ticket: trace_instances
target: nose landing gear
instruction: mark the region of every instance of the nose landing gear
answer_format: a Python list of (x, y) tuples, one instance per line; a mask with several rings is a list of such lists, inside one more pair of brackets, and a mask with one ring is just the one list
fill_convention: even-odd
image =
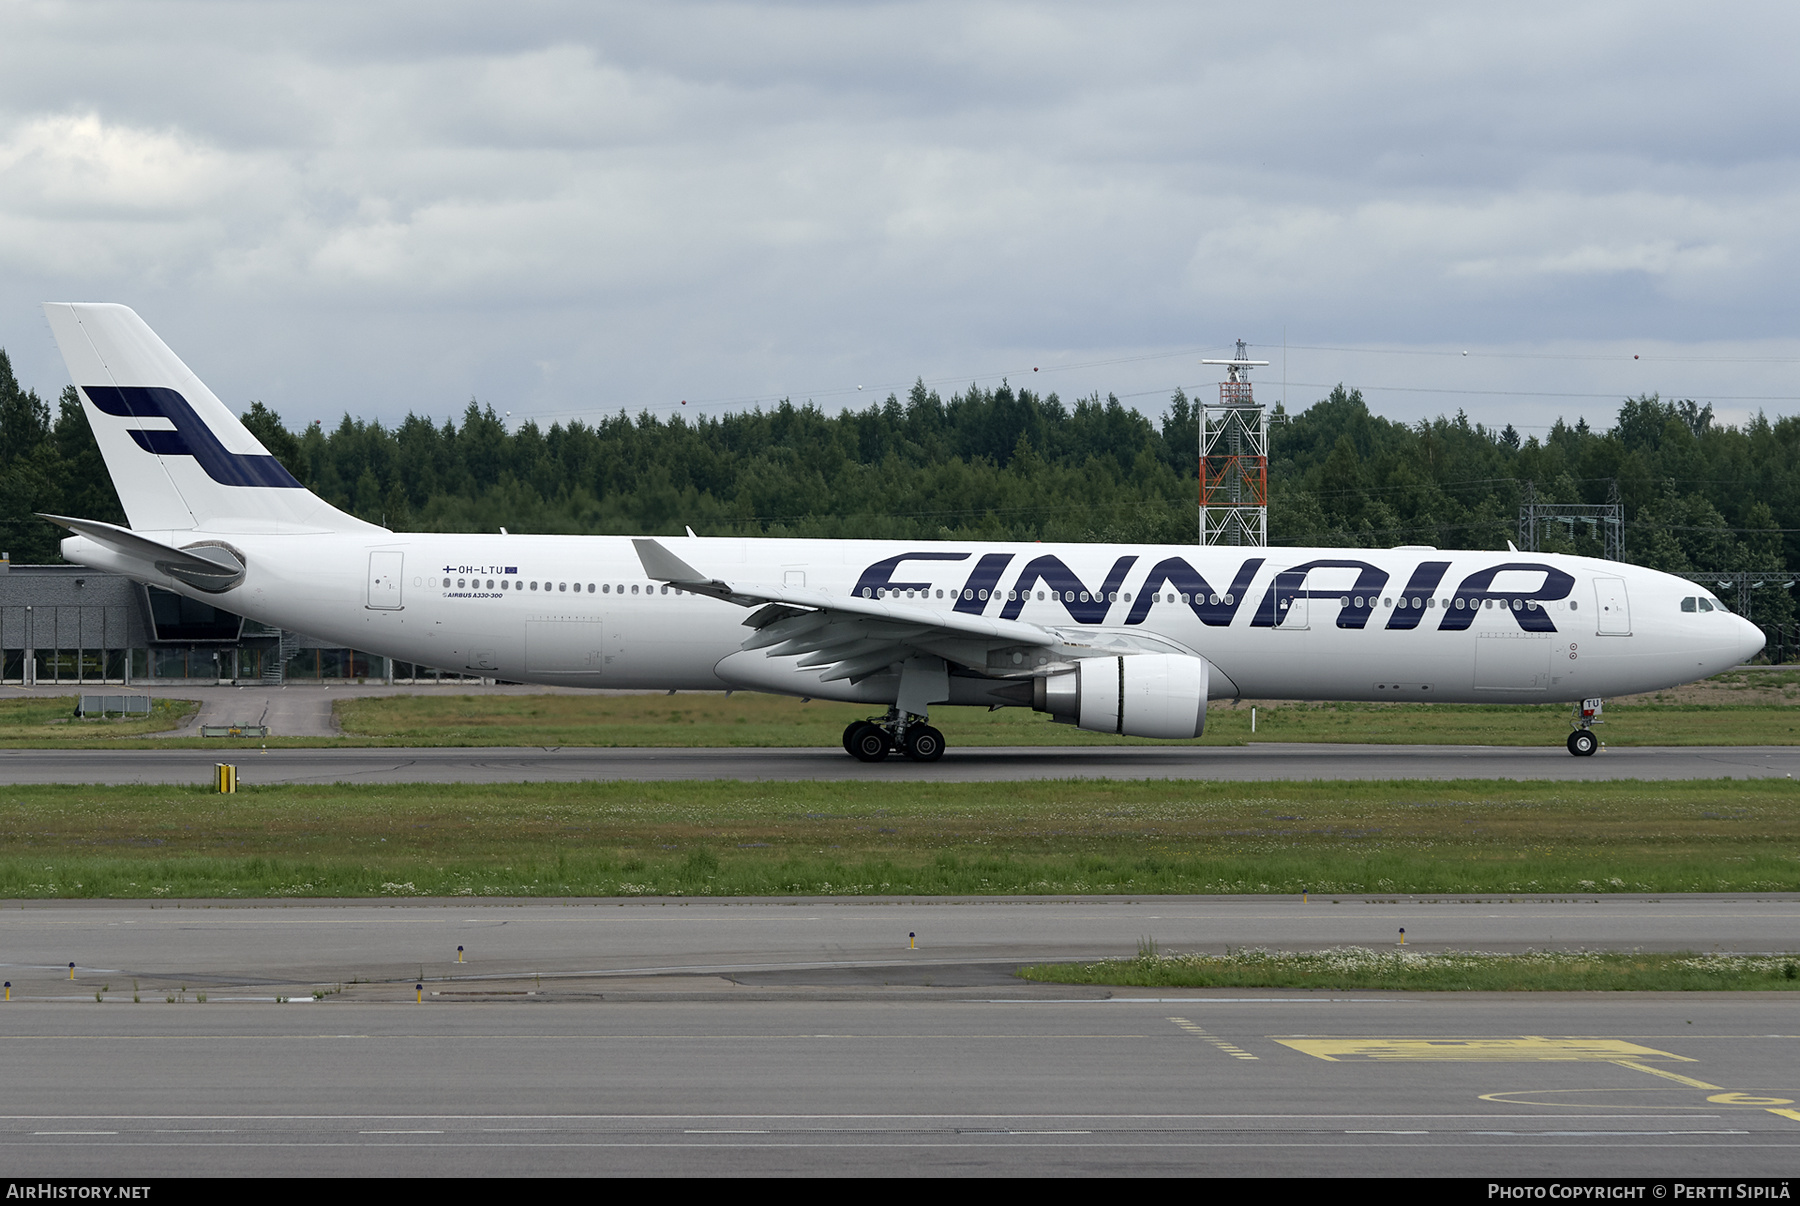
[(1577, 705), (1572, 722), (1575, 727), (1567, 739), (1567, 748), (1572, 755), (1585, 757), (1593, 755), (1599, 747), (1599, 740), (1591, 730), (1592, 725), (1602, 723), (1603, 700), (1596, 698), (1588, 698)]
[(843, 737), (844, 749), (858, 760), (872, 763), (884, 760), (890, 751), (897, 749), (912, 761), (931, 762), (940, 759), (946, 746), (942, 733), (921, 718), (905, 717), (893, 712), (879, 722), (866, 720), (854, 722), (846, 728)]

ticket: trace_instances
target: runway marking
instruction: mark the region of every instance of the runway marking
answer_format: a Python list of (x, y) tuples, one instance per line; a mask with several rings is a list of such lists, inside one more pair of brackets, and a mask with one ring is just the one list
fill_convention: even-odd
[(1381, 1061), (1551, 1062), (1605, 1062), (1712, 1093), (1706, 1100), (1716, 1104), (1765, 1107), (1768, 1112), (1800, 1122), (1800, 1111), (1782, 1108), (1793, 1104), (1791, 1099), (1755, 1097), (1643, 1062), (1644, 1056), (1695, 1063), (1692, 1059), (1614, 1039), (1548, 1039), (1536, 1035), (1510, 1039), (1276, 1039), (1281, 1044), (1328, 1061), (1358, 1060)]
[[(1690, 1088), (1709, 1092), (1708, 1102), (1727, 1106), (1762, 1107), (1767, 1112), (1800, 1123), (1800, 1111), (1784, 1108), (1794, 1104), (1793, 1099), (1754, 1096), (1643, 1062), (1646, 1057), (1693, 1063), (1693, 1059), (1618, 1039), (1578, 1038), (1552, 1039), (1537, 1035), (1514, 1038), (1278, 1038), (1275, 1042), (1326, 1061), (1415, 1062), (1543, 1062), (1605, 1063), (1662, 1078)], [(1204, 1037), (1205, 1032), (1182, 1019), (1169, 1019)], [(1482, 1095), (1485, 1101), (1502, 1095)]]
[(1135, 1004), (1156, 1004), (1179, 1003), (1190, 1006), (1204, 1006), (1249, 1003), (1253, 1004), (1312, 1005), (1358, 1003), (1392, 1005), (1404, 1005), (1412, 1003), (1391, 998), (1309, 997), (1265, 998), (1123, 997), (1089, 998), (1005, 998), (985, 999), (978, 1003), (1013, 1006), (1050, 1005), (1085, 1005), (1108, 1006)]
[[(735, 1123), (734, 1130), (757, 1124), (792, 1127), (804, 1124), (935, 1124), (941, 1127), (980, 1123), (993, 1132), (1020, 1130), (1023, 1123), (1060, 1132), (1075, 1121), (1090, 1124), (1159, 1124), (1168, 1126), (1265, 1121), (1287, 1121), (1378, 1124), (1420, 1120), (1485, 1122), (1542, 1120), (1539, 1113), (1364, 1114), (1335, 1112), (1232, 1112), (1205, 1114), (1111, 1113), (887, 1114), (883, 1113), (775, 1114), (553, 1114), (531, 1115), (460, 1114), (384, 1114), (72, 1115), (0, 1116), (0, 1121), (124, 1126), (135, 1128), (149, 1122), (231, 1121), (246, 1124), (265, 1123), (390, 1124), (396, 1133), (406, 1133), (430, 1123), (437, 1129), (467, 1123), (535, 1123), (539, 1126), (479, 1127), (483, 1133), (537, 1132), (556, 1125), (686, 1124), (693, 1125)], [(1691, 1112), (1668, 1115), (1669, 1121), (1718, 1121), (1718, 1113)], [(1640, 1115), (1618, 1113), (1586, 1115), (1593, 1119), (1629, 1121)], [(117, 1133), (111, 1130), (70, 1130), (61, 1133)], [(1483, 1100), (1499, 1100), (1504, 1095), (1484, 1095)]]
[(1511, 1038), (1282, 1038), (1274, 1041), (1298, 1051), (1332, 1062), (1348, 1060), (1393, 1061), (1553, 1062), (1620, 1062), (1625, 1059), (1650, 1057), (1688, 1062), (1692, 1059), (1616, 1039), (1553, 1039), (1535, 1036)]
[[(1025, 1040), (1142, 1040), (1150, 1036), (1135, 1033), (887, 1032), (864, 1034), (647, 1033), (555, 1034), (484, 1033), (456, 1032), (450, 1036), (457, 1041), (526, 1041), (530, 1042), (611, 1041), (742, 1042), (757, 1041), (836, 1040), (864, 1042), (883, 1040)], [(249, 1032), (231, 1033), (141, 1035), (60, 1033), (24, 1035), (4, 1034), (9, 1039), (187, 1043), (200, 1040), (307, 1041), (326, 1039), (366, 1039), (377, 1036), (384, 1041), (407, 1040), (441, 1043), (447, 1035), (431, 1033), (391, 1033), (378, 1036), (349, 1035), (268, 1034)]]
[(1761, 1097), (1739, 1092), (1725, 1092), (1708, 1097), (1708, 1102), (1736, 1106), (1755, 1106), (1768, 1107), (1793, 1105), (1793, 1099), (1769, 1097)]
[(1782, 1108), (1793, 1104), (1791, 1099), (1755, 1096), (1732, 1090), (1633, 1061), (1619, 1060), (1614, 1062), (1620, 1066), (1662, 1077), (1693, 1088), (1716, 1091), (1706, 1099), (1715, 1104), (1764, 1107), (1767, 1112), (1796, 1121), (1800, 1121), (1800, 1111)]
[[(808, 1142), (766, 1140), (757, 1142), (719, 1137), (709, 1142), (697, 1137), (649, 1141), (600, 1140), (517, 1143), (463, 1144), (465, 1148), (571, 1149), (576, 1150), (644, 1149), (677, 1152), (707, 1147), (794, 1150), (956, 1151), (1000, 1147), (1016, 1150), (1042, 1147), (1053, 1153), (1089, 1148), (1107, 1150), (1130, 1149), (1193, 1151), (1238, 1150), (1302, 1150), (1365, 1151), (1376, 1139), (1367, 1135), (1352, 1141), (1246, 1141), (1242, 1140), (1150, 1141), (1097, 1140), (1083, 1143), (1059, 1136), (1055, 1142), (1020, 1141), (1008, 1131), (1006, 1145), (980, 1143), (977, 1135), (954, 1135), (938, 1141), (906, 1142), (892, 1140)], [(115, 1140), (105, 1148), (177, 1147), (249, 1149), (357, 1149), (417, 1147), (443, 1152), (448, 1145), (397, 1142), (305, 1141), (298, 1140), (188, 1143)], [(1615, 1141), (1576, 1144), (1559, 1135), (1554, 1142), (1477, 1142), (1458, 1136), (1457, 1148), (1510, 1152), (1541, 1148), (1557, 1153), (1588, 1149), (1644, 1151), (1644, 1143), (1616, 1141), (1648, 1138), (1650, 1133), (1609, 1133), (1590, 1137)], [(1798, 1145), (1791, 1143), (1714, 1142), (1669, 1144), (1663, 1146), (1712, 1153), (1730, 1149), (1794, 1151)], [(1426, 1150), (1442, 1149), (1444, 1142), (1411, 1136), (1393, 1136), (1385, 1146)], [(1524, 1132), (1521, 1137), (1540, 1138), (1540, 1132)], [(22, 1142), (2, 1145), (22, 1148)]]
[(1745, 1135), (1752, 1132), (1740, 1130), (1643, 1131), (1585, 1131), (1563, 1130), (1517, 1131), (1480, 1130), (1461, 1133), (1482, 1136), (1561, 1136), (1584, 1137), (1615, 1136), (1664, 1136), (1687, 1135)]
[(1618, 1066), (1661, 1077), (1694, 1088), (1719, 1092), (1725, 1092), (1723, 1087), (1681, 1075), (1667, 1070), (1625, 1059), (1612, 1060)]
[(1169, 1020), (1188, 1033), (1204, 1039), (1213, 1046), (1237, 1059), (1253, 1061), (1260, 1058), (1227, 1041), (1211, 1035), (1203, 1028), (1184, 1018), (1170, 1016)]

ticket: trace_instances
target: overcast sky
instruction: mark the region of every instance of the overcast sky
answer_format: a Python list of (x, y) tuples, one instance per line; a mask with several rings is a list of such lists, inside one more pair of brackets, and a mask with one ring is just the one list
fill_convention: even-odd
[(1800, 165), (1795, 162), (1800, 6), (1624, 3), (1400, 4), (607, 3), (0, 3), (0, 337), (24, 383), (53, 396), (68, 379), (37, 305), (47, 299), (131, 304), (228, 404), (264, 400), (291, 423), (458, 413), (472, 395), (519, 419), (741, 407), (783, 396), (852, 405), (924, 378), (944, 389), (1007, 378), (1068, 397), (1111, 391), (1155, 415), (1175, 386), (1213, 391), (1217, 373), (1198, 364), (1242, 337), (1274, 365), (1257, 379), (1259, 396), (1305, 406), (1337, 381), (1362, 386), (1377, 412), (1405, 420), (1445, 412), (1539, 431), (1561, 414), (1610, 424), (1620, 396), (1646, 391), (1711, 400), (1724, 417), (1800, 412)]

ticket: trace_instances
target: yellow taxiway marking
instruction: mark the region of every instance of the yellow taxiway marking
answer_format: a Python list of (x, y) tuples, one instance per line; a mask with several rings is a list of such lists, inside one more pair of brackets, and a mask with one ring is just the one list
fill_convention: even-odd
[(1696, 1089), (1712, 1091), (1706, 1100), (1715, 1104), (1765, 1108), (1767, 1112), (1800, 1122), (1800, 1111), (1775, 1107), (1791, 1106), (1792, 1099), (1752, 1095), (1681, 1075), (1672, 1071), (1632, 1060), (1617, 1059), (1612, 1062), (1618, 1066), (1646, 1073)]
[[(1523, 1037), (1512, 1038), (1403, 1038), (1276, 1039), (1283, 1045), (1327, 1061), (1361, 1060), (1376, 1061), (1567, 1062), (1606, 1063), (1651, 1075), (1712, 1094), (1705, 1099), (1712, 1104), (1764, 1108), (1768, 1112), (1800, 1123), (1800, 1110), (1785, 1108), (1794, 1104), (1792, 1099), (1746, 1094), (1643, 1062), (1647, 1058), (1693, 1063), (1690, 1058), (1616, 1039)], [(1204, 1034), (1185, 1020), (1172, 1018), (1178, 1025)]]
[(1220, 1050), (1240, 1060), (1254, 1061), (1260, 1058), (1227, 1041), (1211, 1035), (1203, 1028), (1187, 1019), (1178, 1017), (1171, 1017), (1167, 1019), (1188, 1033), (1202, 1038)]
[(1651, 1058), (1695, 1062), (1684, 1057), (1621, 1040), (1582, 1038), (1551, 1039), (1534, 1035), (1512, 1038), (1389, 1038), (1277, 1039), (1280, 1044), (1327, 1061), (1360, 1060), (1385, 1061), (1572, 1062), (1619, 1062), (1632, 1059)]
[(1611, 1061), (1619, 1066), (1661, 1077), (1694, 1088), (1712, 1091), (1722, 1094), (1728, 1092), (1723, 1087), (1681, 1075), (1667, 1070), (1625, 1059), (1618, 1059)]

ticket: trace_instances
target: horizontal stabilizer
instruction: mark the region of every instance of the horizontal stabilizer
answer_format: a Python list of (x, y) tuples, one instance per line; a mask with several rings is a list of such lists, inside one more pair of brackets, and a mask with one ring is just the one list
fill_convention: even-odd
[(209, 593), (228, 591), (243, 581), (246, 571), (244, 560), (235, 551), (215, 542), (178, 549), (124, 528), (104, 522), (39, 513), (41, 518), (69, 529), (124, 556), (144, 563), (162, 573)]

